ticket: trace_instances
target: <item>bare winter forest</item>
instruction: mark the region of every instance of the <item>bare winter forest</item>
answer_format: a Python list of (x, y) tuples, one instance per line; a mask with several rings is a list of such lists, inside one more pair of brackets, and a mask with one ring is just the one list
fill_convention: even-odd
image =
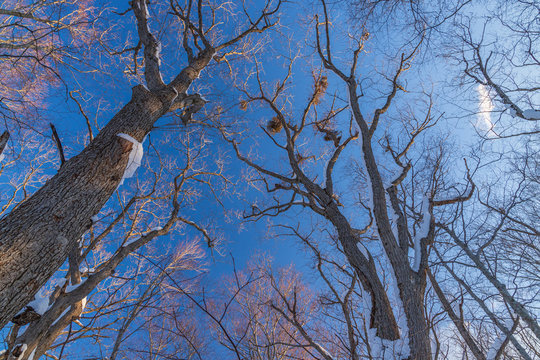
[(0, 360), (74, 359), (79, 360), (157, 359), (162, 360), (272, 360), (455, 359), (500, 360), (540, 358), (540, 0), (0, 0), (0, 340)]

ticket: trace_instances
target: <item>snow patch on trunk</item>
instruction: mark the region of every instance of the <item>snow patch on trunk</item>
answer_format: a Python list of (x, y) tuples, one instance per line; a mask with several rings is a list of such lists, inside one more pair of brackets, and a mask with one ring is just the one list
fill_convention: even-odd
[[(495, 358), (497, 354), (504, 342), (507, 336), (503, 333), (496, 338), (495, 339), (491, 345), (486, 356), (486, 360), (495, 360)], [(505, 321), (505, 327), (509, 333), (511, 328), (512, 330), (513, 325), (511, 319), (507, 319), (509, 320)]]
[(70, 309), (70, 306), (68, 306), (57, 318), (51, 325), (51, 327), (55, 325)]
[(78, 284), (72, 285), (68, 285), (66, 288), (66, 293), (69, 293), (76, 289), (85, 282), (86, 279), (82, 279), (82, 281)]
[(135, 237), (127, 241), (123, 246), (124, 247), (125, 247), (141, 239), (142, 236), (146, 236), (147, 235), (153, 231), (158, 231), (162, 230), (162, 227), (160, 226), (156, 226), (158, 227), (155, 227), (146, 232), (145, 231), (141, 237)]
[(20, 349), (21, 353), (20, 354), (17, 358), (18, 360), (23, 358), (24, 356), (25, 351), (26, 351), (28, 346), (26, 345), (28, 344), (22, 344), (21, 348)]
[(28, 360), (33, 360), (35, 355), (36, 349), (38, 348), (35, 348), (32, 352), (28, 358)]
[[(131, 150), (129, 156), (128, 162), (121, 181), (119, 185), (123, 184), (125, 179), (130, 178), (133, 176), (135, 172), (141, 164), (142, 159), (144, 152), (143, 145), (135, 139), (129, 135), (124, 133), (118, 133), (117, 136), (122, 138), (132, 143), (133, 145)], [(144, 141), (146, 138), (142, 140)]]
[(49, 299), (48, 297), (43, 295), (41, 289), (35, 296), (33, 301), (29, 302), (27, 306), (32, 308), (37, 313), (41, 315), (43, 315), (47, 310), (49, 306)]
[[(409, 331), (402, 302), (399, 296), (399, 291), (395, 277), (390, 271), (391, 282), (389, 285), (389, 289), (388, 293), (390, 302), (399, 327), (400, 335), (400, 339), (393, 341), (380, 338), (376, 335), (377, 329), (373, 328), (366, 329), (368, 343), (369, 343), (371, 355), (373, 359), (382, 360), (391, 360), (407, 358), (410, 356), (409, 337)], [(366, 324), (370, 324), (371, 304), (371, 295), (362, 289), (363, 313), (368, 315), (366, 319)]]
[(358, 248), (364, 256), (368, 259), (369, 259), (368, 251), (367, 249), (362, 243), (358, 242), (357, 245)]
[(389, 213), (390, 217), (391, 225), (392, 232), (397, 243), (398, 241), (399, 243), (398, 224), (399, 217), (398, 215), (395, 211), (389, 197), (388, 193), (385, 192), (386, 202), (388, 210), (387, 213)]
[(496, 355), (503, 343), (505, 339), (505, 337), (502, 333), (501, 335), (497, 337), (491, 345), (485, 360), (495, 360)]
[(315, 343), (315, 345), (317, 345), (327, 358), (328, 357), (332, 359), (335, 359), (327, 350), (318, 343)]

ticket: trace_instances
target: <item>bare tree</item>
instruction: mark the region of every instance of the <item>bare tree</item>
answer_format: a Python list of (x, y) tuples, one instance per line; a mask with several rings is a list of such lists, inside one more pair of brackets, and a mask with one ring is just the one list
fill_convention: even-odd
[[(218, 238), (200, 225), (189, 219), (188, 209), (198, 201), (197, 193), (204, 191), (199, 184), (206, 184), (208, 193), (219, 194), (227, 182), (222, 173), (223, 167), (212, 168), (208, 161), (204, 131), (183, 132), (173, 147), (176, 151), (176, 162), (182, 162), (181, 167), (172, 161), (150, 164), (146, 175), (151, 181), (139, 182), (134, 197), (123, 199), (127, 192), (117, 193), (118, 204), (109, 204), (93, 220), (89, 233), (85, 234), (75, 248), (69, 250), (68, 269), (61, 269), (24, 309), (14, 317), (5, 355), (23, 358), (38, 357), (42, 355), (67, 354), (71, 351), (71, 343), (87, 337), (99, 337), (106, 327), (119, 323), (120, 315), (125, 308), (132, 309), (117, 338), (117, 344), (112, 352), (117, 353), (124, 334), (131, 323), (146, 307), (162, 300), (160, 293), (165, 273), (176, 273), (188, 271), (199, 271), (202, 265), (201, 237), (210, 248), (219, 248)], [(183, 235), (201, 234), (181, 242), (171, 255), (169, 250), (158, 257), (141, 249), (158, 236), (173, 235), (178, 239)], [(164, 263), (165, 269), (155, 274), (153, 261)], [(138, 289), (148, 287), (141, 297)], [(125, 264), (127, 258), (132, 258), (131, 263)], [(100, 287), (106, 280), (108, 286)], [(25, 353), (21, 353), (24, 345)], [(153, 147), (159, 148), (154, 142)]]
[[(406, 90), (402, 78), (410, 68), (422, 42), (421, 37), (393, 60), (391, 72), (381, 75), (381, 81), (386, 81), (385, 92), (372, 102), (364, 94), (357, 70), (363, 49), (370, 35), (366, 28), (356, 36), (349, 34), (354, 46), (345, 65), (339, 64), (334, 56), (330, 14), (323, 0), (324, 17), (315, 19), (315, 48), (323, 67), (329, 74), (315, 72), (313, 88), (306, 105), (298, 114), (288, 106), (294, 102), (287, 97), (287, 85), (293, 77), (293, 58), (287, 74), (274, 85), (265, 83), (260, 72), (255, 74), (256, 80), (253, 85), (250, 81), (240, 82), (239, 87), (248, 106), (259, 104), (266, 106), (271, 114), (264, 130), (270, 142), (286, 159), (278, 166), (267, 166), (246, 155), (242, 142), (223, 129), (223, 134), (235, 150), (237, 157), (257, 172), (251, 180), (273, 195), (274, 202), (264, 207), (255, 204), (248, 216), (255, 219), (265, 216), (274, 216), (295, 208), (305, 208), (324, 218), (336, 234), (336, 243), (332, 246), (340, 248), (352, 268), (365, 297), (370, 298), (368, 327), (376, 331), (370, 336), (392, 342), (405, 337), (410, 354), (405, 351), (393, 355), (402, 358), (427, 359), (431, 357), (430, 329), (426, 318), (424, 301), (429, 250), (434, 241), (435, 229), (434, 208), (464, 201), (472, 196), (475, 187), (468, 175), (465, 183), (459, 189), (448, 183), (444, 173), (445, 152), (436, 147), (426, 150), (435, 153), (422, 160), (412, 145), (439, 120), (429, 96), (425, 94), (427, 105), (422, 111), (411, 109), (400, 125), (387, 125), (389, 131), (381, 134), (385, 117), (394, 120), (396, 115), (391, 111), (395, 99)], [(351, 196), (339, 190), (335, 173), (341, 155), (355, 151), (360, 155), (351, 158), (356, 162), (361, 186), (356, 184), (359, 194)], [(340, 84), (328, 108), (323, 108), (321, 104), (331, 81)], [(350, 213), (364, 209), (364, 228), (357, 228), (358, 221)], [(311, 141), (328, 141), (321, 151), (315, 145), (308, 147), (304, 145), (305, 138)], [(399, 327), (393, 307), (402, 307), (405, 320)], [(377, 143), (381, 145), (377, 152), (385, 151), (391, 164), (375, 158)], [(387, 261), (377, 262), (373, 253), (378, 245)], [(391, 300), (386, 286), (387, 282), (397, 287)], [(376, 239), (376, 245), (367, 246), (368, 239)], [(408, 249), (415, 251), (411, 262)], [(360, 204), (353, 199), (360, 196)]]
[[(130, 8), (137, 20), (137, 30), (144, 52), (144, 75), (147, 86), (139, 85), (133, 88), (131, 100), (110, 121), (80, 154), (68, 160), (52, 178), (32, 196), (0, 221), (1, 251), (4, 255), (0, 263), (1, 282), (0, 289), (0, 305), (3, 309), (0, 319), (0, 326), (4, 326), (30, 300), (67, 258), (71, 249), (76, 247), (82, 236), (92, 225), (91, 219), (98, 213), (122, 180), (127, 167), (132, 169), (132, 161), (146, 135), (151, 131), (154, 124), (164, 114), (178, 110), (182, 111), (182, 120), (186, 123), (190, 122), (193, 114), (206, 103), (198, 94), (188, 94), (188, 89), (214, 57), (223, 58), (252, 34), (261, 32), (275, 24), (274, 16), (281, 5), (279, 1), (266, 3), (256, 18), (250, 18), (246, 11), (247, 24), (229, 39), (218, 38), (216, 12), (224, 9), (197, 2), (189, 1), (183, 5), (172, 2), (170, 9), (183, 26), (183, 45), (187, 58), (187, 63), (168, 85), (164, 83), (160, 68), (161, 59), (159, 42), (150, 29), (148, 5), (145, 1), (131, 1)], [(68, 304), (66, 300), (59, 302), (54, 313), (49, 313), (53, 322)], [(81, 286), (67, 296), (80, 301), (86, 295)], [(129, 246), (118, 252), (117, 262), (129, 252)], [(158, 230), (142, 238), (148, 240), (166, 230)], [(176, 214), (172, 214), (170, 226), (176, 221)]]
[(488, 138), (510, 138), (522, 135), (533, 135), (538, 133), (538, 118), (540, 120), (538, 92), (538, 78), (534, 76), (539, 66), (538, 47), (539, 39), (536, 20), (540, 11), (537, 3), (533, 1), (520, 1), (514, 4), (496, 1), (487, 3), (489, 11), (485, 14), (465, 13), (458, 17), (454, 25), (450, 30), (452, 42), (445, 47), (449, 53), (448, 57), (455, 59), (462, 71), (461, 81), (463, 85), (474, 84), (481, 102), (479, 111), (486, 120), (479, 127), (480, 134)]
[(101, 15), (89, 0), (75, 4), (71, 1), (39, 2), (29, 3), (17, 0), (4, 2), (0, 11), (1, 30), (0, 35), (0, 65), (2, 72), (0, 79), (2, 101), (0, 107), (0, 113), (6, 130), (13, 132), (23, 129), (43, 130), (47, 123), (41, 118), (42, 110), (47, 107), (47, 96), (51, 96), (55, 86), (65, 84), (61, 69), (66, 66), (73, 70), (88, 70), (85, 61), (88, 55), (88, 51), (96, 37), (96, 23)]

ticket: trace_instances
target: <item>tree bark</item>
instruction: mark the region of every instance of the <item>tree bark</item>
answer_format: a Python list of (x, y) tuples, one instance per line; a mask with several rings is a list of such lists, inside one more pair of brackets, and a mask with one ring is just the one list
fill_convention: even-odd
[(0, 155), (2, 155), (3, 151), (4, 151), (10, 136), (9, 132), (8, 131), (4, 131), (0, 137)]
[(65, 261), (70, 247), (78, 242), (91, 225), (91, 217), (98, 213), (118, 186), (125, 170), (132, 144), (116, 135), (120, 133), (126, 133), (140, 142), (150, 131), (157, 120), (171, 109), (180, 107), (182, 100), (187, 98), (185, 92), (200, 72), (212, 60), (213, 48), (202, 51), (187, 67), (182, 70), (169, 86), (162, 90), (152, 92), (140, 85), (133, 88), (132, 98), (111, 120), (91, 143), (78, 155), (67, 161), (57, 174), (53, 177), (28, 200), (0, 221), (0, 329), (23, 307), (30, 301), (36, 293)]
[(370, 256), (369, 260), (358, 248), (359, 240), (353, 233), (352, 229), (344, 216), (338, 212), (337, 206), (330, 206), (329, 218), (337, 229), (340, 241), (348, 261), (356, 271), (364, 290), (368, 292), (371, 297), (371, 306), (370, 327), (377, 329), (377, 336), (389, 340), (396, 340), (400, 338), (398, 326), (393, 313), (391, 305), (384, 287), (378, 275), (374, 261)]
[[(421, 258), (418, 272), (412, 271), (408, 257), (407, 250), (400, 247), (400, 243), (407, 243), (408, 239), (398, 239), (394, 236), (387, 211), (386, 191), (377, 165), (371, 144), (371, 137), (375, 129), (376, 122), (374, 118), (371, 129), (365, 121), (361, 113), (358, 102), (351, 100), (350, 104), (353, 115), (361, 131), (362, 145), (362, 155), (371, 185), (371, 193), (373, 204), (373, 213), (381, 243), (388, 258), (397, 283), (407, 322), (409, 339), (410, 355), (409, 360), (428, 360), (432, 358), (429, 331), (424, 312), (424, 297), (426, 285), (427, 253), (427, 239), (421, 239)], [(356, 82), (352, 80), (348, 82), (349, 99), (358, 99)], [(390, 100), (394, 95), (389, 95)]]
[(407, 322), (409, 336), (410, 360), (429, 360), (432, 358), (431, 349), (431, 345), (429, 333), (429, 329), (425, 315), (424, 297), (426, 284), (426, 279), (425, 274), (420, 274), (410, 271), (409, 281), (405, 282), (398, 281), (398, 285), (400, 296), (402, 301)]

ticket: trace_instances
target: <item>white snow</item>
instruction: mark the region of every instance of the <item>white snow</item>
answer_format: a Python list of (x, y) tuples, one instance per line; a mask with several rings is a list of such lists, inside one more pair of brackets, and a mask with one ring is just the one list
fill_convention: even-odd
[(36, 349), (38, 348), (35, 348), (32, 352), (28, 358), (28, 360), (33, 360), (35, 355)]
[(533, 120), (540, 120), (540, 110), (529, 109), (523, 111), (523, 115), (526, 119)]
[(82, 310), (83, 312), (85, 308), (87, 303), (87, 297), (85, 297), (81, 300)]
[(357, 245), (358, 248), (367, 259), (369, 259), (368, 253), (367, 249), (362, 243), (358, 242)]
[(145, 15), (147, 19), (150, 18), (149, 10), (148, 9), (148, 5), (143, 6), (145, 7)]
[(418, 272), (420, 266), (421, 258), (421, 239), (427, 237), (429, 230), (431, 218), (431, 215), (429, 211), (429, 199), (426, 194), (423, 199), (422, 206), (422, 215), (423, 217), (419, 228), (414, 239), (414, 262), (412, 267), (413, 271)]
[(98, 221), (99, 219), (97, 215), (95, 215), (91, 217), (92, 224), (93, 223), (99, 222)]
[(395, 239), (397, 243), (399, 241), (398, 228), (398, 221), (399, 217), (397, 213), (395, 212), (389, 197), (388, 193), (385, 193), (387, 207), (390, 215), (391, 224), (391, 228)]
[(157, 61), (158, 66), (161, 66), (161, 56), (162, 46), (160, 42), (158, 42), (156, 48), (156, 52), (155, 54)]
[[(128, 240), (123, 246), (124, 247), (125, 247), (139, 240), (142, 237), (133, 237), (133, 238)], [(144, 232), (142, 236), (146, 236), (147, 235), (153, 231), (158, 231), (162, 230), (162, 227), (160, 226), (156, 226), (158, 227), (155, 227), (146, 232)]]
[(504, 341), (505, 337), (502, 333), (501, 335), (497, 337), (491, 345), (485, 360), (494, 360), (496, 356), (496, 355)]
[[(397, 359), (408, 358), (410, 354), (409, 341), (409, 332), (402, 302), (399, 296), (399, 290), (397, 286), (397, 282), (394, 275), (390, 269), (390, 282), (388, 292), (390, 302), (399, 327), (400, 335), (400, 339), (394, 341), (382, 339), (376, 335), (376, 329), (372, 328), (366, 329), (367, 336), (372, 358), (379, 360), (393, 360)], [(365, 321), (366, 325), (370, 323), (371, 305), (371, 295), (361, 288), (363, 307), (363, 314), (367, 315)]]
[(119, 185), (122, 185), (125, 179), (130, 178), (134, 175), (135, 172), (141, 164), (142, 159), (144, 152), (143, 145), (135, 139), (129, 135), (124, 133), (120, 133), (116, 135), (130, 142), (134, 145), (133, 146), (130, 152), (128, 162), (121, 181)]
[(72, 285), (71, 284), (66, 287), (66, 293), (69, 293), (76, 289), (85, 282), (86, 278), (85, 279), (81, 279), (83, 280), (78, 284)]
[[(403, 304), (399, 294), (399, 287), (388, 257), (384, 251), (383, 252), (385, 261), (388, 266), (384, 266), (388, 281), (388, 288), (387, 293), (400, 333), (400, 339), (393, 341), (379, 338), (376, 334), (376, 329), (368, 329), (369, 341), (374, 359), (389, 360), (408, 358), (410, 354), (409, 339), (409, 329), (407, 323)], [(371, 311), (371, 303), (369, 307)], [(362, 293), (363, 297), (365, 292)]]
[[(494, 360), (497, 353), (503, 344), (507, 336), (503, 333), (501, 333), (493, 342), (490, 347), (486, 356), (486, 360)], [(505, 321), (505, 325), (506, 329), (512, 329), (513, 324), (511, 319), (509, 318)]]
[(4, 160), (5, 155), (3, 153), (1, 154), (0, 155), (0, 162)]
[(323, 347), (318, 343), (315, 343), (324, 354), (326, 356), (332, 359), (334, 359), (334, 357)]
[(22, 359), (27, 348), (27, 344), (22, 344), (20, 351), (21, 351), (21, 352), (17, 359)]
[(68, 306), (58, 317), (51, 325), (52, 326), (54, 326), (58, 321), (60, 319), (69, 311), (70, 307)]
[(130, 239), (122, 246), (125, 247), (141, 239), (141, 237), (134, 237)]
[(126, 242), (123, 247), (125, 247), (129, 245), (134, 243), (136, 241), (140, 239), (140, 237), (135, 237), (133, 238), (132, 238), (127, 241)]
[(29, 306), (33, 308), (35, 312), (41, 315), (43, 315), (47, 310), (49, 306), (49, 299), (48, 297), (43, 295), (41, 289), (35, 296), (33, 301), (32, 301), (26, 306)]

